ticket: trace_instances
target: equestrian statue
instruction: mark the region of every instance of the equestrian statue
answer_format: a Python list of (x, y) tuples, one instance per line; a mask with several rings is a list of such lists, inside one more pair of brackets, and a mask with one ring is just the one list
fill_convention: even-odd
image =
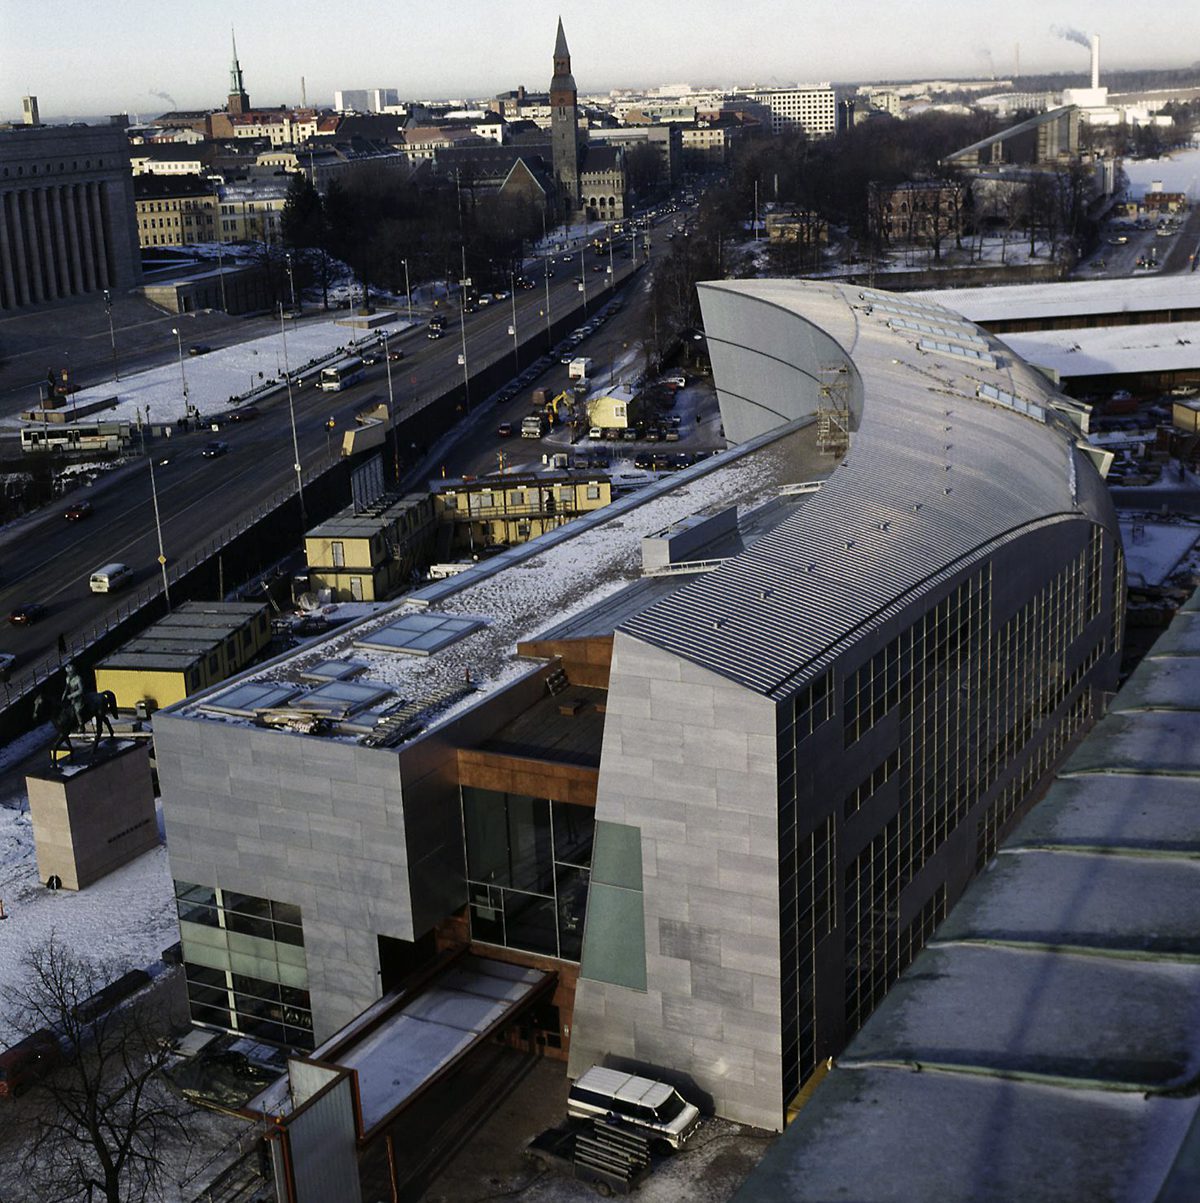
[(82, 679), (73, 662), (68, 662), (65, 668), (65, 682), (62, 697), (56, 704), (43, 693), (35, 700), (33, 716), (38, 723), (47, 717), (57, 731), (57, 737), (50, 749), (51, 762), (57, 764), (56, 753), (63, 750), (71, 751), (71, 735), (84, 731), (90, 722), (94, 724), (94, 739), (89, 758), (93, 759), (99, 747), (102, 732), (106, 727), (109, 739), (116, 739), (109, 717), (118, 714), (116, 695), (110, 690), (98, 692), (84, 690)]

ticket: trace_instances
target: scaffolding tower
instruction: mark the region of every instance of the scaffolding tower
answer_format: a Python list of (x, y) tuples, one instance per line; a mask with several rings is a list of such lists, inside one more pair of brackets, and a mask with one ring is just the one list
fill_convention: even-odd
[(844, 363), (822, 365), (820, 371), (820, 400), (816, 411), (817, 423), (817, 447), (820, 452), (842, 456), (849, 450), (850, 434), (850, 408), (849, 399), (850, 377), (848, 366)]

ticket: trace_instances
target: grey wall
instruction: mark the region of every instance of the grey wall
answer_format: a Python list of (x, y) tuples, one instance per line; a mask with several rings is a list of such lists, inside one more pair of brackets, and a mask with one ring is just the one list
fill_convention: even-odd
[(425, 859), (432, 850), (411, 842), (405, 823), (397, 753), (229, 723), (160, 714), (155, 716), (155, 744), (173, 877), (271, 898), (301, 907), (316, 1041), (324, 1040), (379, 996), (377, 933), (408, 940), (424, 931), (414, 929), (408, 870), (411, 861)]
[(647, 989), (645, 993), (580, 976), (576, 996), (569, 1071), (575, 1077), (595, 1062), (648, 1067), (709, 1096), (717, 1114), (767, 1128), (781, 1127), (779, 932), (775, 704), (619, 631), (615, 636), (596, 814), (596, 819), (640, 828), (643, 872)]
[(817, 411), (822, 365), (848, 363), (851, 382), (851, 408), (857, 419), (862, 411), (862, 383), (847, 353), (827, 333), (795, 313), (758, 296), (702, 284), (698, 290), (725, 434), (731, 442), (738, 443)]

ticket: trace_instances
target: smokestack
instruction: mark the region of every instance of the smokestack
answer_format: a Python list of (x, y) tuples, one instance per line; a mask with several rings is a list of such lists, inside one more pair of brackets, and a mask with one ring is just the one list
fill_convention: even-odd
[(1020, 78), (1020, 45), (1018, 41), (1015, 45), (1015, 57), (1014, 78)]
[(1099, 50), (1100, 40), (1099, 35), (1093, 34), (1091, 38), (1091, 89), (1098, 89), (1100, 85), (1099, 80)]

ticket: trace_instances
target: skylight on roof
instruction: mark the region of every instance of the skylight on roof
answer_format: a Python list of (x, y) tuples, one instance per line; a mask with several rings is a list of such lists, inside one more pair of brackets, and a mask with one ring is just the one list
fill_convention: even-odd
[(459, 640), (484, 624), (482, 619), (425, 612), (408, 613), (394, 622), (355, 641), (355, 646), (360, 648), (395, 651), (424, 656), (430, 655)]
[(300, 677), (305, 680), (322, 681), (332, 681), (345, 679), (363, 670), (367, 666), (353, 661), (333, 659), (322, 661), (300, 673)]
[(986, 349), (986, 340), (971, 332), (966, 327), (958, 328), (912, 320), (902, 317), (891, 317), (888, 324), (895, 329), (908, 330), (951, 339)]
[(965, 359), (991, 367), (996, 367), (996, 361), (992, 354), (969, 347), (956, 345), (933, 339), (921, 338), (918, 343), (919, 350)]
[(386, 685), (371, 681), (355, 682), (334, 680), (291, 700), (288, 704), (295, 708), (344, 715), (366, 708), (392, 695), (392, 689)]
[(240, 684), (203, 703), (201, 708), (213, 712), (251, 717), (258, 711), (279, 706), (291, 699), (299, 691), (294, 687), (265, 682), (251, 682)]

